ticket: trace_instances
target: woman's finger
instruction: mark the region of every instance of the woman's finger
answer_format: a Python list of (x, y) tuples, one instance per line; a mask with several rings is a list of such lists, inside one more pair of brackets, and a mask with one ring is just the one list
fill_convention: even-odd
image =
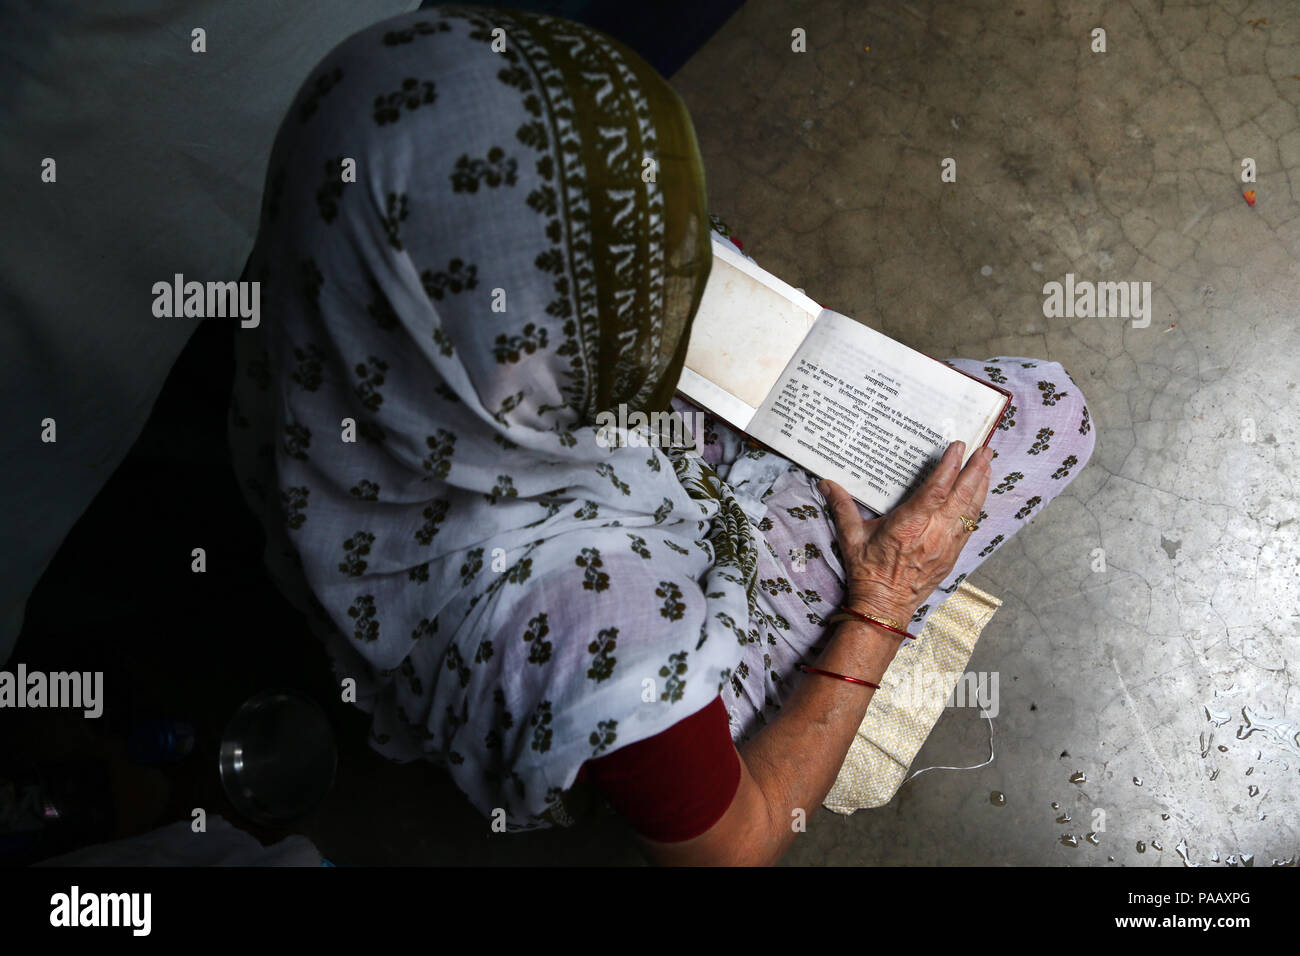
[(928, 512), (939, 508), (949, 496), (961, 469), (960, 465), (965, 446), (962, 441), (955, 441), (949, 445), (932, 472), (908, 503)]
[(842, 547), (848, 554), (862, 545), (864, 533), (863, 520), (853, 499), (841, 486), (829, 479), (824, 479), (818, 486), (830, 506), (836, 530)]
[(980, 470), (964, 510), (957, 513), (965, 515), (978, 523), (978, 517), (982, 512), (986, 500), (990, 482), (991, 470), (987, 467)]
[(990, 455), (986, 449), (981, 449), (973, 454), (955, 482), (951, 493), (944, 504), (944, 513), (954, 517), (964, 514), (973, 517), (982, 506), (986, 495), (991, 470), (989, 466)]
[(982, 512), (986, 501), (991, 479), (991, 468), (985, 469), (984, 473), (977, 486), (971, 500), (971, 508), (975, 516)]

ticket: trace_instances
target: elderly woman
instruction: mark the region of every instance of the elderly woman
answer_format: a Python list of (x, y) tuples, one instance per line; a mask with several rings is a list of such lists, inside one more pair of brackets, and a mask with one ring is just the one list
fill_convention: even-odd
[(611, 410), (666, 411), (673, 402), (691, 323), (712, 263), (703, 173), (688, 113), (670, 87), (633, 53), (594, 31), (546, 16), (452, 8), (419, 11), (363, 30), (332, 52), (305, 85), (280, 129), (270, 163), (261, 226), (247, 277), (264, 283), (261, 327), (242, 331), (230, 429), (241, 483), (268, 531), (267, 561), (278, 583), (318, 630), (344, 688), (372, 718), (372, 746), (386, 756), (441, 763), (490, 824), (516, 829), (571, 823), (597, 793), (628, 819), (654, 860), (671, 863), (774, 862), (793, 839), (792, 812), (821, 802), (904, 632), (918, 635), (926, 617), (980, 561), (1046, 505), (1087, 461), (1094, 438), (1081, 394), (1058, 364), (1007, 358), (951, 363), (1009, 387), (1015, 402), (990, 444), (961, 467), (961, 446), (951, 446), (923, 488), (887, 517), (862, 512), (844, 492), (710, 421), (690, 445), (648, 447), (604, 441), (596, 417)]

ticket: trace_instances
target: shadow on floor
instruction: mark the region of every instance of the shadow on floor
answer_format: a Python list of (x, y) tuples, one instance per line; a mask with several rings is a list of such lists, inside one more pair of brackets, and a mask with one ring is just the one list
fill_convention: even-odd
[[(323, 651), (295, 610), (279, 595), (262, 568), (260, 526), (242, 504), (226, 450), (223, 427), (232, 365), (233, 324), (210, 321), (201, 325), (178, 360), (138, 443), (72, 531), (33, 594), (14, 657), (30, 670), (103, 671), (106, 706), (98, 721), (60, 710), (8, 710), (0, 750), (0, 776), (38, 773), (54, 785), (69, 813), (37, 842), (0, 855), (10, 862), (29, 862), (96, 841), (127, 836), (189, 815), (196, 806), (224, 816), (266, 842), (303, 832), (335, 863), (621, 863), (640, 859), (621, 821), (607, 816), (566, 831), (495, 835), (442, 770), (426, 764), (395, 765), (368, 749), (366, 716), (340, 699)], [(264, 829), (241, 819), (223, 794), (217, 771), (217, 749), (225, 723), (243, 700), (267, 687), (289, 687), (324, 705), (338, 736), (341, 757), (335, 787), (317, 812), (286, 830)], [(126, 739), (133, 725), (152, 718), (183, 718), (197, 728), (196, 752), (174, 766), (149, 769), (126, 760)], [(198, 546), (206, 550), (207, 572), (191, 572), (191, 551)]]

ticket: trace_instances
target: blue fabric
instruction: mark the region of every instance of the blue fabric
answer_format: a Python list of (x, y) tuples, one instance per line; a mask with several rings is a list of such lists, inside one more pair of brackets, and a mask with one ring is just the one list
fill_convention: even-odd
[[(533, 11), (567, 19), (601, 30), (637, 52), (664, 77), (671, 77), (703, 45), (742, 4), (744, 0), (659, 0), (653, 4), (631, 3), (626, 0), (480, 0), (472, 5)], [(437, 5), (433, 0), (424, 0), (420, 7), (425, 8)]]

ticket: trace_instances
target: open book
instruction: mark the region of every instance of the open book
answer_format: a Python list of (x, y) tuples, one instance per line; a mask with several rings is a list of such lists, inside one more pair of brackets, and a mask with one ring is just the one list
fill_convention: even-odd
[(678, 392), (692, 402), (818, 476), (833, 479), (870, 510), (883, 514), (899, 504), (932, 470), (951, 440), (965, 441), (967, 458), (987, 442), (1010, 401), (1011, 393), (914, 350), (854, 320), (821, 306), (737, 253), (730, 243), (713, 235), (714, 263), (693, 327)]

